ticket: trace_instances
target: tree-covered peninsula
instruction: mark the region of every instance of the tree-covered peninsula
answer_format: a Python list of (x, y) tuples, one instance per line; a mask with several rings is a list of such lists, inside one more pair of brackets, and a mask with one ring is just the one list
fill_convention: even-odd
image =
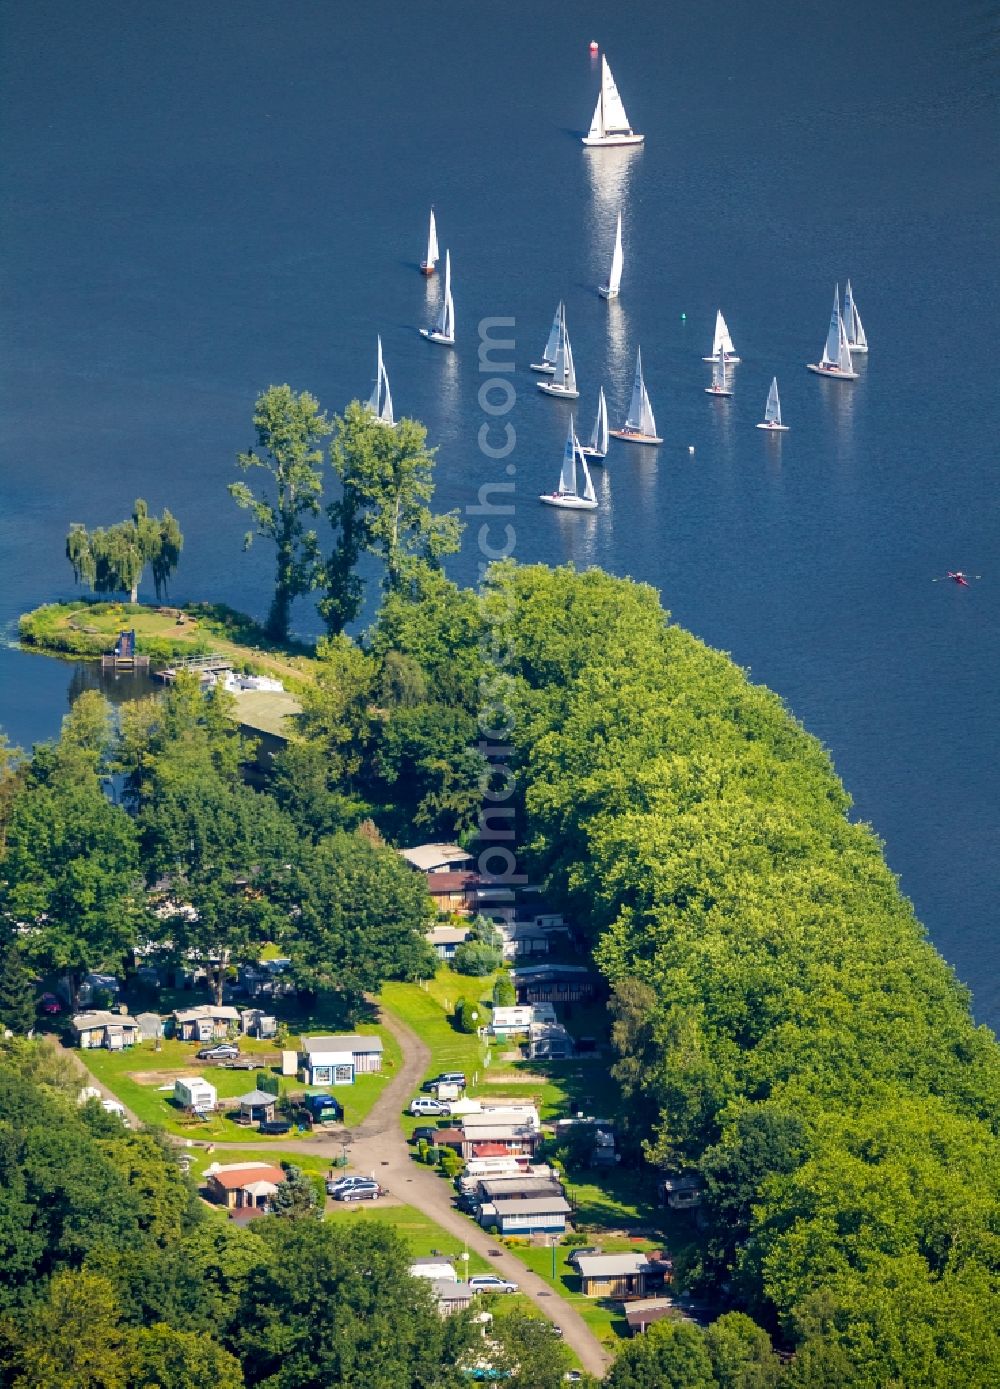
[[(654, 1188), (666, 1175), (695, 1177), (704, 1192), (697, 1225), (674, 1269), (675, 1282), (712, 1310), (709, 1330), (671, 1323), (627, 1346), (609, 1373), (608, 1385), (901, 1389), (982, 1389), (1000, 1382), (997, 1282), (1000, 1271), (1000, 1049), (972, 1020), (967, 994), (927, 940), (868, 826), (856, 823), (826, 751), (731, 661), (671, 623), (653, 590), (600, 572), (497, 565), (478, 594), (456, 588), (431, 558), (411, 555), (386, 589), (375, 625), (357, 641), (341, 633), (323, 640), (309, 664), (301, 721), (263, 788), (250, 790), (239, 775), (244, 753), (219, 692), (206, 698), (183, 681), (161, 700), (133, 705), (114, 729), (96, 696), (79, 701), (58, 743), (5, 763), (0, 911), (7, 950), (17, 948), (1, 990), (14, 1032), (26, 967), (69, 972), (117, 964), (150, 939), (233, 966), (278, 941), (301, 988), (361, 993), (428, 968), (421, 931), (426, 907), (389, 846), (412, 836), (475, 839), (499, 744), (503, 744), (518, 865), (579, 927), (607, 984), (622, 1156)], [(61, 1235), (56, 1258), (37, 1232), (50, 1130), (35, 1124), (16, 1138), (0, 1192), (9, 1288), (4, 1332), (21, 1389), (35, 1345), (21, 1313), (30, 1307), (41, 1325), (105, 1305), (122, 1357), (155, 1357), (171, 1348), (137, 1336), (136, 1294), (115, 1314), (105, 1250), (128, 1249), (143, 1271), (159, 1258), (142, 1231), (163, 1217), (194, 1250), (192, 1278), (210, 1254), (180, 1198), (134, 1189), (100, 1237)], [(220, 1375), (254, 1384), (312, 1383), (273, 1375), (267, 1345), (279, 1328), (241, 1314), (287, 1256), (348, 1260), (322, 1236), (274, 1231), (241, 1244), (225, 1318), (214, 1326), (179, 1285), (155, 1317), (187, 1336), (218, 1338)], [(308, 1321), (312, 1277), (267, 1284), (291, 1326)], [(60, 1230), (74, 1231), (94, 1198), (85, 1184), (66, 1189)], [(418, 1356), (393, 1362), (398, 1384), (437, 1383)], [(102, 1133), (73, 1129), (118, 1169), (124, 1161)], [(21, 1056), (10, 1093), (25, 1094)], [(101, 793), (113, 774), (120, 804)], [(353, 1370), (327, 1383), (361, 1384)]]

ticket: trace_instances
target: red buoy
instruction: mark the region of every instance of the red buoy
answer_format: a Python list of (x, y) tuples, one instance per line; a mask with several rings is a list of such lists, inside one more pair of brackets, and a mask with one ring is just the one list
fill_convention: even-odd
[(592, 40), (589, 46), (590, 52), (595, 53), (599, 52), (599, 46), (596, 40)]

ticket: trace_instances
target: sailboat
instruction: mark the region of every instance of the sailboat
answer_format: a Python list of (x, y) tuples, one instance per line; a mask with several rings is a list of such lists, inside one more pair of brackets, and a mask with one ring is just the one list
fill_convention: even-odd
[(443, 345), (453, 346), (455, 341), (454, 306), (451, 289), (450, 251), (446, 249), (445, 260), (445, 275), (443, 304), (437, 327), (433, 329), (420, 329), (421, 335), (433, 342)]
[(847, 335), (848, 345), (852, 355), (859, 353), (867, 354), (869, 349), (865, 332), (854, 299), (850, 280), (847, 281), (844, 298), (843, 318)]
[(722, 312), (718, 309), (711, 355), (702, 359), (707, 362), (716, 362), (721, 351), (724, 355), (727, 362), (731, 364), (740, 362), (740, 358), (736, 353), (729, 330)]
[(561, 299), (555, 313), (546, 345), (543, 352), (542, 361), (538, 363), (530, 363), (530, 369), (535, 372), (550, 375), (554, 373), (561, 326), (564, 314), (564, 305)]
[(560, 318), (560, 327), (552, 380), (537, 382), (538, 388), (545, 393), (558, 397), (576, 399), (579, 394), (576, 384), (575, 370), (571, 346), (566, 327), (565, 311), (564, 308)]
[(435, 272), (436, 263), (439, 258), (439, 251), (434, 210), (432, 206), (430, 213), (429, 229), (426, 258), (420, 264), (421, 272), (428, 277)]
[(629, 411), (624, 423), (620, 428), (609, 430), (610, 435), (621, 440), (645, 444), (660, 445), (663, 439), (656, 434), (656, 425), (642, 373), (641, 358), (641, 349), (638, 349), (633, 389)]
[(788, 427), (782, 424), (781, 410), (776, 376), (772, 381), (767, 399), (764, 420), (755, 426), (759, 429), (775, 432), (786, 432)]
[(807, 369), (822, 376), (835, 379), (856, 380), (859, 374), (854, 371), (844, 321), (840, 311), (839, 284), (835, 286), (833, 305), (828, 333), (821, 360), (818, 364), (807, 364)]
[(378, 422), (391, 428), (395, 427), (392, 402), (387, 373), (383, 357), (381, 339), (378, 335), (377, 344), (377, 363), (375, 387), (367, 406)]
[(721, 350), (713, 365), (711, 386), (705, 388), (706, 392), (721, 397), (731, 397), (733, 393), (728, 384), (728, 363), (724, 352)]
[(634, 145), (642, 143), (645, 136), (632, 130), (606, 58), (603, 54), (601, 88), (589, 133), (582, 139), (586, 146), (611, 146)]
[(623, 265), (622, 226), (621, 210), (619, 210), (617, 222), (616, 237), (612, 260), (611, 269), (607, 285), (600, 286), (598, 292), (604, 299), (610, 300), (619, 296)]
[[(566, 509), (595, 510), (598, 505), (590, 472), (575, 435), (574, 422), (571, 416), (557, 491), (540, 495), (539, 500), (545, 504)], [(578, 491), (577, 461), (583, 473), (584, 487), (582, 494)]]
[(580, 451), (585, 457), (598, 461), (603, 461), (607, 454), (609, 438), (608, 419), (606, 400), (604, 390), (601, 386), (599, 394), (598, 410), (589, 445), (581, 446)]

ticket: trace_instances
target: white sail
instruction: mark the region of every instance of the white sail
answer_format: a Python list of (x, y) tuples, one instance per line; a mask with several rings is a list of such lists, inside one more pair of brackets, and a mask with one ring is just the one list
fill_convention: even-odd
[(577, 443), (575, 435), (573, 419), (571, 415), (567, 438), (565, 446), (558, 488), (559, 493), (565, 495), (576, 495), (577, 491), (576, 478), (576, 465)]
[(772, 381), (767, 400), (765, 412), (765, 424), (780, 426), (782, 422), (781, 417), (781, 412), (777, 381), (776, 376)]
[(735, 348), (725, 319), (722, 312), (718, 310), (713, 341), (712, 358), (719, 356), (720, 351), (731, 358), (735, 355)]
[(652, 436), (656, 434), (655, 421), (644, 382), (641, 363), (641, 349), (637, 349), (637, 357), (632, 396), (625, 428)]
[(374, 390), (368, 402), (368, 409), (377, 416), (379, 415), (379, 407), (383, 366), (381, 342), (380, 336), (377, 338), (377, 363)]
[(560, 322), (560, 329), (555, 361), (554, 380), (553, 384), (566, 393), (576, 393), (576, 378), (572, 350), (565, 322), (565, 313), (563, 312)]
[(434, 210), (432, 208), (430, 214), (427, 254), (425, 264), (428, 268), (432, 268), (436, 263), (439, 258), (439, 251)]
[(608, 428), (608, 418), (605, 394), (601, 386), (599, 396), (598, 410), (590, 442), (590, 449), (593, 454), (603, 457), (607, 454), (609, 441)]
[(603, 134), (628, 132), (631, 128), (622, 102), (608, 63), (606, 57), (602, 54), (602, 83), (601, 94)]
[(542, 357), (543, 362), (554, 364), (556, 359), (564, 313), (564, 302), (560, 300), (555, 313), (550, 331)]
[(839, 321), (839, 340), (837, 360), (838, 367), (841, 372), (847, 374), (853, 374), (853, 365), (845, 325), (842, 317), (838, 315)]
[(619, 211), (617, 221), (616, 237), (612, 260), (611, 270), (606, 290), (608, 299), (619, 295), (623, 268), (622, 223), (621, 211)]
[(447, 338), (454, 338), (454, 306), (451, 288), (450, 250), (447, 250), (445, 256), (445, 275), (444, 300), (437, 331), (440, 336)]
[(868, 348), (866, 336), (854, 298), (850, 281), (848, 280), (845, 291), (844, 299), (843, 318), (851, 351), (867, 352)]
[(389, 386), (387, 371), (384, 362), (380, 335), (377, 340), (377, 361), (375, 386), (367, 406), (379, 421), (391, 427), (395, 425), (391, 392)]
[(598, 97), (589, 133), (588, 138), (592, 140), (598, 140), (603, 139), (605, 132), (603, 118), (603, 88)]
[(842, 319), (840, 311), (839, 292), (839, 282), (835, 287), (831, 317), (826, 341), (821, 361), (821, 366), (835, 365), (839, 362), (842, 333)]
[(585, 480), (585, 484), (583, 494), (583, 499), (589, 502), (596, 503), (596, 495), (593, 482), (585, 456), (581, 452), (580, 457), (580, 462)]

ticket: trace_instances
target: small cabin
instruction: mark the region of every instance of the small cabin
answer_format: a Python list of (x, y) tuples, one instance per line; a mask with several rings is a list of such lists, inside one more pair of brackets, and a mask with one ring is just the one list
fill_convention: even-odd
[(581, 1280), (581, 1290), (585, 1296), (613, 1298), (642, 1297), (645, 1292), (651, 1264), (644, 1253), (617, 1253), (578, 1255), (576, 1261)]
[(240, 1016), (236, 1008), (224, 1005), (206, 1004), (173, 1012), (174, 1034), (179, 1040), (207, 1043), (228, 1038), (230, 1029), (238, 1028)]
[(125, 1014), (106, 1011), (92, 1011), (74, 1015), (71, 1020), (71, 1026), (81, 1050), (102, 1048), (114, 1051), (122, 1050), (136, 1044), (141, 1039), (141, 1031), (138, 1021)]
[(302, 1038), (302, 1050), (299, 1057), (303, 1082), (309, 1085), (320, 1086), (352, 1085), (357, 1074), (381, 1072), (382, 1067), (383, 1045), (380, 1037), (346, 1034)]

